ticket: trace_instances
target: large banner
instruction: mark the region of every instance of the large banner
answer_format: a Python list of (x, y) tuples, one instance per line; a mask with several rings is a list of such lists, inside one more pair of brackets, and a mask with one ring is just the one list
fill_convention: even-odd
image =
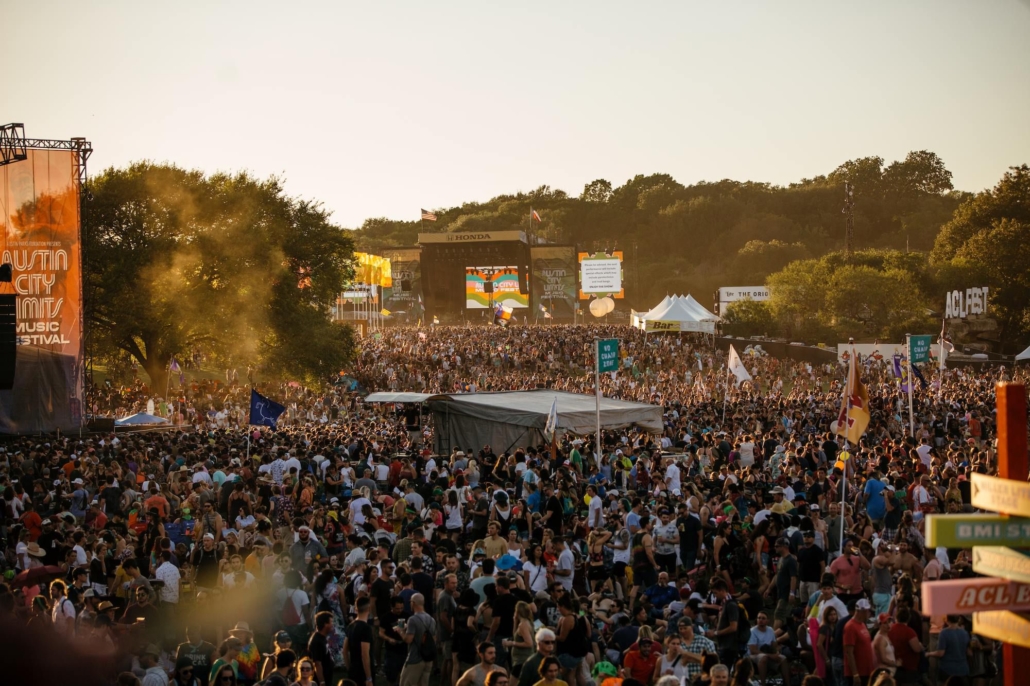
[[(466, 267), (466, 309), (485, 309), (502, 305), (512, 308), (527, 308), (529, 304), (528, 299), (528, 294), (523, 294), (519, 291), (518, 268), (514, 266), (490, 266), (486, 267)], [(487, 283), (492, 283), (492, 293), (488, 292)]]
[(406, 312), (412, 317), (420, 317), (423, 309), (421, 277), (421, 248), (404, 248), (402, 249), (383, 249), (384, 256), (391, 262), (392, 280), (392, 287), (384, 290), (384, 307), (392, 312)]
[(580, 265), (580, 299), (586, 300), (593, 296), (602, 297), (608, 295), (614, 298), (624, 298), (625, 294), (623, 283), (623, 251), (615, 251), (611, 254), (599, 253), (592, 255), (585, 253), (579, 253), (578, 257)]
[(0, 408), (0, 431), (21, 432), (79, 426), (82, 416), (83, 378), (82, 302), (79, 197), (75, 152), (60, 150), (29, 150), (27, 160), (0, 167), (0, 203), (4, 225), (1, 262), (13, 266), (12, 284), (0, 284), (0, 292), (16, 293), (16, 331), (18, 350), (13, 403)]
[(556, 319), (573, 319), (576, 300), (576, 254), (573, 246), (538, 246), (530, 248), (532, 266), (530, 288), (533, 304), (533, 317), (542, 312), (540, 308), (541, 304)]

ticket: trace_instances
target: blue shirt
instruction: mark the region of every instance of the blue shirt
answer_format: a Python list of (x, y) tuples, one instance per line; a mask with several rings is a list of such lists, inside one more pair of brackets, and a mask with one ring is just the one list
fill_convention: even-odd
[(884, 517), (886, 510), (885, 500), (882, 496), (882, 493), (886, 487), (884, 483), (876, 479), (870, 479), (866, 484), (863, 492), (869, 496), (866, 505), (866, 509), (869, 516), (872, 520), (878, 520)]
[(541, 512), (541, 505), (542, 499), (540, 491), (538, 490), (530, 494), (527, 499), (527, 505), (533, 513), (537, 513)]
[(969, 676), (969, 670), (967, 651), (970, 641), (970, 636), (963, 628), (952, 628), (946, 627), (939, 633), (938, 649), (944, 651), (944, 656), (939, 659), (939, 670), (950, 676)]

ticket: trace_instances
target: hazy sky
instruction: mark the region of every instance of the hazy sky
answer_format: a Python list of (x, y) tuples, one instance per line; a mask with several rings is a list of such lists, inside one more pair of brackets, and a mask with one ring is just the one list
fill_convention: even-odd
[(1030, 161), (1030, 0), (783, 1), (569, 2), (429, 1), (417, 2), (33, 2), (5, 2), (0, 50), (0, 123), (23, 121), (28, 137), (88, 137), (95, 147), (91, 170), (147, 158), (210, 171), (247, 169), (261, 176), (283, 173), (290, 193), (323, 201), (343, 226), (355, 227), (370, 216), (417, 220), (419, 207), (440, 208), (547, 185), (578, 195), (585, 183), (600, 177), (619, 185), (635, 174), (669, 173), (682, 183), (728, 178), (784, 184), (827, 172), (846, 159), (877, 154), (889, 162), (919, 148), (937, 152), (953, 173), (956, 188), (973, 191), (994, 185), (1008, 166)]

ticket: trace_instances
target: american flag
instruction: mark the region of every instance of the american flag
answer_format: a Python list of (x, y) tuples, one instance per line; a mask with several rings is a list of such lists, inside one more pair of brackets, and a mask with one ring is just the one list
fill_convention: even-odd
[(436, 214), (427, 210), (423, 208), (421, 211), (421, 220), (436, 221), (437, 219)]

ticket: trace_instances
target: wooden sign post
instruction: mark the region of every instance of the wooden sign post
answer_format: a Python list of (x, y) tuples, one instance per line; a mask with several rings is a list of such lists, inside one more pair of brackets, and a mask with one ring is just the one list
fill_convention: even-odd
[[(1025, 486), (1028, 477), (1027, 430), (1027, 402), (1026, 389), (1023, 384), (1002, 382), (996, 385), (999, 477), (1017, 482), (1020, 486), (1013, 485), (1018, 492)], [(1029, 642), (1007, 634), (1030, 634), (1030, 623), (1010, 612), (974, 613), (973, 631), (995, 639), (1003, 641), (1004, 686), (1015, 686), (1026, 683), (1027, 676), (1030, 672), (1030, 648), (1020, 646)], [(1008, 555), (1014, 551), (996, 548), (990, 552), (1006, 550), (1003, 554), (994, 554), (998, 561), (1007, 566), (1021, 565), (1023, 560)], [(1006, 514), (1018, 515), (1027, 510), (1027, 503), (1022, 502), (1022, 498), (1015, 498), (1019, 501), (1014, 507), (1010, 505), (1014, 511), (1003, 510)]]

